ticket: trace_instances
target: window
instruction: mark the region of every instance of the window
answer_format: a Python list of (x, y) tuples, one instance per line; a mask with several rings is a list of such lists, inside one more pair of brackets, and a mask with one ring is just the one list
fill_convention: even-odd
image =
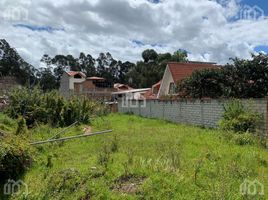
[(169, 94), (175, 94), (175, 88), (176, 90), (175, 83), (171, 82), (169, 86)]
[(80, 79), (82, 78), (81, 75), (77, 74), (73, 76), (75, 77), (73, 78)]

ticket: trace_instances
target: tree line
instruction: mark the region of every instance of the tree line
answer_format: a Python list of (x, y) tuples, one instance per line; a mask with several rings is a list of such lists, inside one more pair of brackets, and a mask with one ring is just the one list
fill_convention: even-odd
[[(173, 53), (158, 53), (152, 49), (144, 50), (141, 55), (142, 59), (134, 63), (127, 61), (115, 60), (110, 53), (100, 53), (96, 59), (89, 54), (81, 53), (77, 58), (71, 55), (58, 55), (51, 57), (45, 54), (40, 60), (42, 64), (41, 68), (34, 67), (22, 59), (15, 49), (11, 48), (5, 40), (0, 40), (0, 75), (3, 76), (9, 75), (17, 77), (23, 85), (39, 85), (43, 90), (48, 91), (59, 88), (60, 84), (60, 79), (64, 71), (70, 70), (83, 72), (88, 76), (98, 76), (106, 78), (106, 80), (112, 83), (124, 83), (136, 88), (141, 88), (150, 87), (157, 82), (161, 80), (167, 63), (172, 61), (179, 62), (188, 62), (187, 52), (183, 50), (179, 50)], [(261, 98), (267, 96), (268, 92), (268, 56), (264, 54), (252, 55), (251, 59), (232, 58), (230, 62), (216, 69), (208, 69), (194, 72), (191, 76), (177, 83), (177, 92), (179, 97), (201, 98), (205, 97), (216, 98), (224, 97), (225, 98), (233, 97), (240, 98)]]
[(2, 76), (11, 75), (17, 77), (23, 85), (39, 85), (43, 90), (48, 91), (59, 88), (61, 77), (64, 71), (82, 71), (88, 76), (97, 76), (104, 77), (108, 82), (115, 83), (124, 83), (136, 88), (150, 87), (162, 78), (167, 62), (172, 61), (187, 61), (187, 53), (183, 50), (179, 50), (173, 53), (158, 53), (152, 49), (147, 49), (142, 52), (142, 59), (136, 63), (128, 61), (123, 62), (123, 61), (114, 59), (110, 53), (100, 53), (99, 56), (95, 58), (89, 54), (81, 52), (79, 56), (75, 57), (72, 55), (58, 55), (51, 57), (46, 54), (40, 59), (41, 67), (38, 68), (31, 65), (22, 59), (15, 49), (11, 48), (5, 40), (0, 40), (0, 49), (4, 49), (4, 55), (2, 59), (0, 59), (0, 72)]

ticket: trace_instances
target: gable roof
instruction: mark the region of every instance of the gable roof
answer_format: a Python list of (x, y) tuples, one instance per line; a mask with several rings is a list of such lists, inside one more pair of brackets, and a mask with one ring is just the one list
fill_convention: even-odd
[(70, 76), (74, 76), (78, 74), (85, 78), (86, 76), (83, 72), (77, 71), (68, 71), (70, 72), (65, 72)]
[(217, 69), (219, 66), (214, 63), (193, 62), (187, 62), (183, 63), (179, 62), (170, 62), (166, 65), (168, 66), (174, 81), (175, 82), (179, 81), (191, 75), (195, 70), (210, 69)]

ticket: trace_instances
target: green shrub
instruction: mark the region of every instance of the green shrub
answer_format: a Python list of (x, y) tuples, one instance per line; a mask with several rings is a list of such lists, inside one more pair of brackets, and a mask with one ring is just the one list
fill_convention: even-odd
[(234, 134), (233, 138), (231, 139), (233, 140), (235, 144), (243, 146), (244, 145), (253, 145), (256, 141), (253, 135), (247, 132), (248, 133), (240, 134)]
[(58, 92), (54, 91), (44, 93), (43, 91), (38, 88), (25, 88), (23, 89), (17, 89), (13, 91), (10, 95), (10, 100), (11, 102), (6, 111), (6, 112), (10, 117), (15, 119), (22, 115), (25, 118), (27, 126), (30, 127), (37, 123), (51, 124), (53, 126), (66, 126), (70, 125), (76, 121), (80, 121), (82, 123), (88, 123), (91, 117), (96, 116), (107, 114), (107, 110), (105, 106), (99, 103), (93, 101), (85, 97), (79, 97), (73, 96), (68, 100), (63, 98)]
[(0, 136), (0, 175), (1, 179), (0, 181), (4, 181), (8, 179), (14, 179), (20, 176), (30, 167), (33, 160), (32, 157), (32, 152), (30, 147), (27, 142), (17, 136), (6, 133), (4, 135)]
[(28, 132), (27, 125), (26, 126), (26, 121), (21, 115), (18, 119), (18, 124), (16, 132), (16, 135), (25, 134)]
[(249, 109), (244, 107), (240, 100), (233, 100), (224, 106), (224, 111), (223, 118), (219, 123), (221, 129), (235, 132), (240, 133), (244, 133), (248, 131), (252, 132), (256, 132), (260, 125), (262, 120), (262, 117), (260, 113), (254, 112)]

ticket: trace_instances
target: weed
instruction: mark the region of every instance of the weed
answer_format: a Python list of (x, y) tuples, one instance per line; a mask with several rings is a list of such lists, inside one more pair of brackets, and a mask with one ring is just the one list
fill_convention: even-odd
[(98, 154), (98, 159), (97, 157), (98, 163), (99, 164), (105, 167), (106, 168), (107, 168), (111, 155), (110, 147), (106, 142), (102, 147), (101, 151)]
[(113, 139), (111, 142), (111, 152), (113, 152), (113, 153), (118, 151), (118, 144), (119, 142), (117, 137), (115, 135)]

